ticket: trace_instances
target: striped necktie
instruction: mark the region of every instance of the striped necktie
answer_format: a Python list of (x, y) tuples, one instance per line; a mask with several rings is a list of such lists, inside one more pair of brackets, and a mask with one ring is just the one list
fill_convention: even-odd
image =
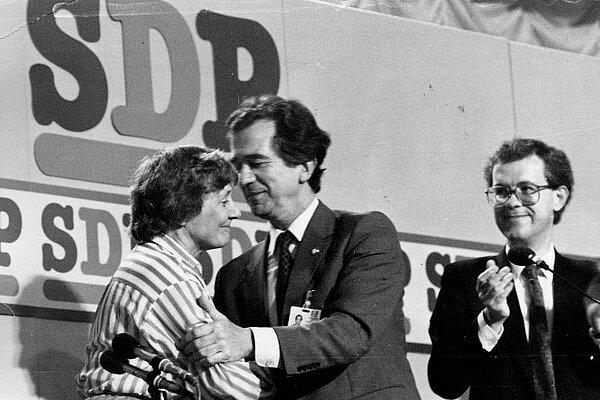
[(535, 395), (537, 400), (557, 400), (557, 395), (553, 367), (549, 333), (542, 289), (538, 280), (539, 268), (535, 265), (529, 265), (522, 271), (527, 280), (529, 291), (531, 298), (529, 306), (529, 353), (531, 358), (532, 372)]
[(289, 277), (293, 266), (293, 258), (289, 248), (296, 240), (292, 233), (286, 230), (279, 235), (276, 241), (275, 249), (278, 256), (278, 271), (276, 285), (276, 296), (278, 319), (279, 323), (282, 324), (282, 317)]

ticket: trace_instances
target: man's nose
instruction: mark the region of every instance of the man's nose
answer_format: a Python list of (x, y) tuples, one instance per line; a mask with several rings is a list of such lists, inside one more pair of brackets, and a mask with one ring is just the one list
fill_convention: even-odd
[(251, 168), (246, 164), (242, 164), (241, 168), (238, 171), (239, 183), (243, 186), (255, 181), (255, 176)]
[(513, 192), (510, 196), (509, 198), (504, 205), (510, 207), (523, 206), (522, 202), (521, 201), (517, 196), (515, 192)]

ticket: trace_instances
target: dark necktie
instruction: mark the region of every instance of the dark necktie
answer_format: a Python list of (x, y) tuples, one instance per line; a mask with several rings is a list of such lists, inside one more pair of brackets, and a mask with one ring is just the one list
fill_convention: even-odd
[(553, 369), (549, 333), (542, 289), (538, 280), (539, 268), (535, 265), (530, 265), (524, 269), (523, 274), (527, 280), (531, 299), (529, 307), (529, 350), (533, 374), (535, 395), (537, 400), (553, 400), (557, 399), (556, 388)]
[(276, 285), (276, 298), (278, 318), (280, 325), (282, 322), (283, 306), (285, 301), (285, 297), (289, 278), (293, 264), (293, 258), (290, 250), (290, 246), (296, 240), (291, 232), (285, 231), (280, 234), (277, 239), (276, 242), (275, 250), (278, 256), (278, 271)]

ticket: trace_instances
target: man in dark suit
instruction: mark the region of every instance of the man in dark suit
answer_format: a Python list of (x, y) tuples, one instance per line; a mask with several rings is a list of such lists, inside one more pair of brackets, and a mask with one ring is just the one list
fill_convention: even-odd
[[(434, 392), (445, 398), (458, 398), (470, 387), (470, 399), (600, 399), (600, 372), (597, 348), (589, 337), (583, 296), (558, 277), (564, 278), (584, 290), (599, 273), (595, 262), (566, 258), (555, 250), (552, 237), (554, 227), (559, 221), (572, 192), (573, 176), (569, 161), (565, 153), (538, 140), (516, 138), (504, 143), (489, 161), (485, 169), (488, 200), (494, 211), (496, 224), (507, 240), (507, 245), (499, 255), (456, 262), (445, 267), (437, 302), (431, 318), (429, 331), (432, 342), (432, 351), (428, 367), (429, 384)], [(539, 313), (528, 306), (533, 303), (533, 281), (525, 279), (524, 267), (510, 263), (507, 256), (509, 248), (523, 245), (534, 251), (554, 272), (545, 271), (537, 279), (545, 305)], [(536, 325), (539, 315), (545, 320), (545, 336), (549, 341), (547, 357), (532, 350), (533, 339), (539, 336), (528, 327)], [(534, 379), (536, 360), (546, 360), (541, 380), (546, 380), (549, 385), (540, 384), (540, 378)], [(541, 385), (549, 390), (542, 394)]]
[[(277, 385), (276, 397), (283, 399), (415, 399), (419, 397), (407, 358), (402, 300), (408, 272), (401, 260), (401, 251), (394, 226), (386, 216), (377, 212), (358, 214), (331, 210), (317, 199), (323, 163), (330, 140), (328, 134), (319, 128), (311, 112), (298, 102), (274, 96), (261, 96), (245, 100), (227, 121), (232, 144), (233, 162), (238, 169), (241, 188), (254, 214), (269, 221), (272, 226), (267, 239), (224, 266), (217, 275), (215, 286), (215, 306), (226, 318), (212, 310), (215, 323), (192, 329), (187, 340), (190, 353), (197, 349), (207, 365), (243, 358), (255, 360), (258, 365), (271, 368)], [(312, 318), (320, 311), (320, 319), (288, 327), (291, 307), (304, 307)], [(285, 244), (280, 244), (279, 236), (287, 238)]]

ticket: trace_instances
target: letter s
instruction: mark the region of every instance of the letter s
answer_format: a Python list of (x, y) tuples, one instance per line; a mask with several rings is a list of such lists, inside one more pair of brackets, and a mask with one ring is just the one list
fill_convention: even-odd
[(66, 232), (58, 228), (54, 223), (54, 219), (58, 217), (62, 219), (67, 230), (71, 230), (74, 228), (73, 219), (73, 208), (70, 206), (63, 207), (56, 203), (51, 203), (46, 206), (42, 213), (42, 228), (47, 237), (64, 248), (65, 255), (61, 260), (54, 255), (52, 245), (45, 242), (42, 246), (43, 257), (42, 262), (44, 270), (49, 271), (53, 269), (59, 272), (69, 272), (75, 265), (77, 258), (77, 248), (74, 239)]
[[(426, 262), (426, 272), (430, 282), (438, 288), (441, 287), (441, 276), (436, 270), (436, 268), (439, 264), (443, 267), (450, 263), (450, 256), (447, 254), (443, 255), (437, 252), (433, 252), (428, 255)], [(437, 299), (433, 288), (428, 288), (427, 290), (428, 306), (429, 310), (433, 311)]]
[(100, 39), (99, 8), (99, 0), (76, 1), (64, 3), (58, 0), (29, 0), (27, 6), (28, 29), (33, 43), (38, 51), (48, 60), (71, 74), (79, 84), (79, 93), (76, 99), (70, 101), (61, 97), (56, 88), (51, 68), (43, 64), (34, 64), (29, 70), (32, 94), (32, 110), (35, 120), (42, 125), (48, 125), (55, 121), (62, 128), (75, 132), (81, 132), (93, 128), (101, 121), (107, 108), (108, 90), (105, 72), (99, 60), (94, 53), (83, 44), (67, 35), (57, 27), (54, 11), (55, 4), (61, 4), (62, 8), (69, 10), (74, 15), (79, 33), (83, 39), (89, 42), (96, 42)]

